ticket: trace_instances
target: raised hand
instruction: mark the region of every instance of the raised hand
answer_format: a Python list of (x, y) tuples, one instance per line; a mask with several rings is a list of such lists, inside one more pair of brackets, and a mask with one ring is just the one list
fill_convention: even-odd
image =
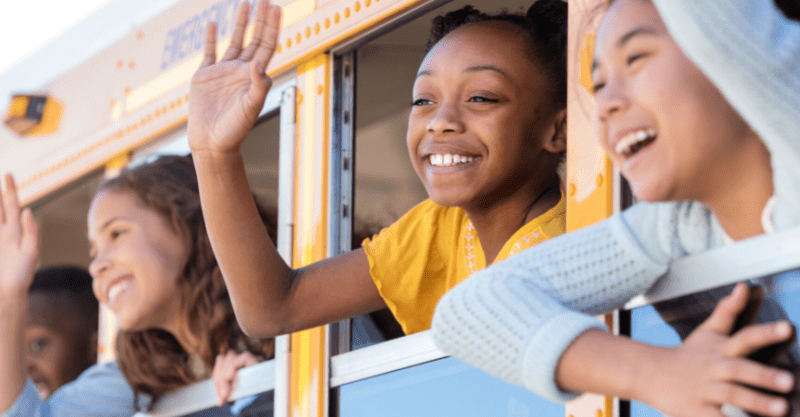
[(0, 196), (0, 297), (27, 297), (27, 292), (32, 282), (35, 268), (38, 257), (38, 227), (34, 221), (31, 211), (27, 208), (20, 212), (18, 196), (15, 181), (8, 173), (5, 177), (5, 190)]
[(259, 363), (256, 357), (248, 352), (238, 353), (230, 349), (226, 354), (222, 354), (218, 355), (215, 361), (211, 379), (214, 385), (216, 391), (218, 403), (220, 406), (227, 402), (235, 388), (239, 369)]
[(651, 383), (641, 389), (642, 399), (670, 415), (679, 416), (725, 416), (720, 410), (725, 403), (753, 413), (769, 416), (784, 416), (788, 411), (788, 401), (781, 397), (764, 393), (754, 389), (759, 388), (778, 393), (787, 393), (793, 389), (795, 382), (793, 376), (788, 372), (750, 360), (747, 356), (764, 347), (785, 341), (793, 335), (792, 326), (786, 321), (748, 326), (731, 335), (739, 315), (746, 307), (749, 289), (743, 284), (738, 284), (731, 295), (722, 300), (708, 319), (692, 333), (680, 347), (667, 350), (659, 367), (661, 371), (653, 372)]
[(221, 60), (216, 62), (216, 23), (209, 23), (206, 32), (205, 56), (200, 67), (191, 80), (190, 89), (188, 128), (189, 141), (192, 151), (228, 152), (237, 150), (253, 126), (261, 110), (272, 81), (264, 72), (276, 48), (280, 21), (280, 6), (271, 5), (268, 0), (260, 0), (257, 6), (253, 38), (248, 47), (242, 47), (250, 9), (249, 3), (243, 3), (237, 12), (231, 43)]

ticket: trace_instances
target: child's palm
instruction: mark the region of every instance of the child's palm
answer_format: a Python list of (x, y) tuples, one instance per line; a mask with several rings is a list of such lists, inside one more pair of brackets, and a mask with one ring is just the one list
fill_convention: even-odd
[(248, 133), (258, 117), (263, 100), (259, 98), (259, 91), (255, 91), (250, 76), (250, 64), (239, 60), (220, 62), (214, 65), (202, 68), (194, 75), (191, 85), (190, 117), (193, 128), (201, 129), (203, 133), (188, 136), (193, 139), (205, 137), (207, 142), (203, 145), (195, 141), (193, 148), (200, 149), (204, 148), (217, 151), (226, 151), (234, 149)]
[(6, 191), (0, 199), (0, 296), (11, 296), (21, 294), (27, 291), (32, 281), (38, 255), (38, 228), (29, 209), (20, 212), (16, 188), (13, 178), (9, 174), (6, 178)]
[(234, 150), (242, 143), (257, 119), (272, 81), (265, 75), (264, 71), (276, 48), (281, 9), (261, 0), (257, 8), (253, 39), (247, 47), (242, 47), (250, 7), (245, 2), (237, 13), (236, 24), (229, 47), (220, 61), (216, 63), (216, 42), (215, 25), (211, 24), (207, 27), (205, 57), (200, 68), (192, 78), (190, 90), (189, 127), (190, 145), (193, 151), (227, 152)]

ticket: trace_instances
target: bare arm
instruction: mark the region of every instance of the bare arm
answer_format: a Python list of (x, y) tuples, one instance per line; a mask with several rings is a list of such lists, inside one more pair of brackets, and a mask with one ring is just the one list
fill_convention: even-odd
[(20, 214), (16, 188), (12, 177), (6, 176), (6, 184), (5, 191), (0, 199), (0, 412), (9, 409), (15, 402), (25, 385), (26, 375), (24, 364), (24, 348), (23, 333), (28, 313), (28, 291), (31, 283), (38, 254), (38, 228), (34, 222), (30, 210), (27, 209)]
[(197, 171), (203, 212), (211, 243), (230, 293), (236, 316), (244, 331), (253, 336), (264, 337), (291, 332), (374, 311), (385, 305), (370, 277), (368, 261), (362, 249), (297, 270), (291, 269), (278, 254), (257, 212), (247, 180), (240, 147), (256, 120), (271, 84), (264, 71), (276, 45), (280, 15), (279, 8), (261, 0), (258, 5), (253, 42), (244, 49), (242, 43), (249, 9), (245, 3), (239, 11), (231, 45), (220, 61), (216, 63), (214, 26), (210, 25), (207, 33), (206, 58), (192, 80), (190, 93), (189, 138)]

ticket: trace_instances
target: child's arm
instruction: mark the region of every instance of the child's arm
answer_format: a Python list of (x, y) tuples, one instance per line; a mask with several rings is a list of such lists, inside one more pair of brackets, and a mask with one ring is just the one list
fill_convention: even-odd
[(14, 404), (25, 386), (26, 374), (24, 363), (24, 343), (23, 334), (28, 314), (28, 292), (34, 275), (34, 271), (38, 256), (38, 228), (29, 209), (20, 212), (15, 182), (9, 174), (5, 176), (5, 190), (0, 198), (0, 410), (7, 410)]
[(258, 4), (253, 42), (247, 47), (241, 48), (249, 9), (246, 2), (238, 12), (231, 45), (219, 63), (215, 63), (215, 28), (210, 25), (207, 34), (206, 59), (191, 81), (188, 133), (199, 182), (202, 208), (211, 243), (228, 288), (237, 318), (244, 331), (253, 336), (264, 337), (286, 333), (378, 310), (385, 305), (369, 274), (369, 263), (362, 249), (297, 270), (292, 270), (278, 254), (259, 217), (247, 181), (240, 146), (256, 120), (271, 84), (264, 71), (275, 49), (280, 19), (280, 9), (263, 0)]
[[(433, 323), (434, 341), (445, 351), (509, 382), (526, 387), (539, 395), (558, 401), (567, 401), (576, 395), (562, 390), (593, 390), (604, 394), (640, 398), (632, 389), (643, 385), (632, 378), (645, 375), (644, 368), (664, 363), (664, 359), (679, 357), (665, 351), (595, 330), (604, 328), (592, 315), (618, 308), (635, 295), (642, 293), (666, 272), (672, 248), (681, 249), (679, 234), (674, 233), (678, 213), (693, 213), (692, 228), (712, 229), (713, 223), (699, 211), (676, 204), (656, 205), (640, 205), (606, 221), (548, 241), (477, 273), (445, 295), (438, 305)], [(584, 371), (590, 375), (577, 375), (577, 382), (570, 379), (575, 369)], [(645, 230), (631, 230), (627, 224), (633, 220)], [(775, 338), (761, 339), (761, 345), (769, 345)], [(663, 231), (659, 224), (674, 230), (672, 235)], [(755, 364), (762, 371), (768, 368)]]
[(762, 347), (786, 340), (793, 333), (787, 321), (748, 327), (729, 337), (737, 318), (746, 305), (748, 290), (745, 284), (739, 284), (732, 295), (722, 300), (710, 318), (694, 331), (681, 346), (673, 348), (656, 347), (595, 330), (582, 333), (565, 351), (559, 362), (555, 378), (562, 389), (577, 392), (594, 392), (636, 400), (647, 403), (671, 416), (724, 416), (720, 411), (721, 404), (728, 404), (762, 415), (785, 415), (788, 403), (784, 398), (764, 394), (745, 386), (760, 387), (776, 392), (789, 392), (794, 387), (792, 374), (746, 359), (746, 356)]

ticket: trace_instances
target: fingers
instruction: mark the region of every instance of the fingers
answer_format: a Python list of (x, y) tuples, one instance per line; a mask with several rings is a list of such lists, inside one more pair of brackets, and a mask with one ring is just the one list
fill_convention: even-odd
[(726, 335), (730, 334), (739, 315), (745, 308), (749, 294), (749, 290), (745, 284), (739, 282), (735, 287), (732, 293), (720, 301), (710, 316), (701, 326), (705, 328), (710, 329), (718, 333)]
[(35, 252), (38, 248), (38, 244), (39, 230), (38, 226), (34, 220), (32, 212), (29, 208), (25, 208), (22, 213), (22, 247), (28, 252)]
[(245, 48), (238, 58), (244, 61), (249, 61), (254, 55), (256, 49), (262, 37), (264, 28), (266, 25), (267, 15), (270, 5), (268, 1), (262, 1), (257, 2), (256, 15), (253, 31), (253, 37), (250, 44)]
[[(250, 73), (251, 85), (248, 91), (249, 101), (253, 106), (263, 106), (267, 94), (272, 85), (272, 81), (270, 77), (263, 73), (263, 66), (260, 61), (256, 60), (250, 63)], [(260, 108), (254, 110), (255, 112), (260, 113)]]
[(791, 324), (786, 321), (777, 322), (748, 326), (740, 330), (730, 337), (730, 341), (726, 344), (725, 353), (729, 356), (746, 356), (761, 348), (779, 343), (785, 341), (791, 337), (793, 333), (793, 328)]
[(0, 187), (0, 225), (2, 225), (6, 223), (5, 208), (5, 200), (4, 193), (2, 187)]
[(3, 223), (14, 224), (19, 224), (19, 198), (17, 195), (17, 185), (14, 181), (14, 177), (10, 174), (5, 174), (5, 191), (0, 199), (0, 219)]
[(239, 369), (249, 366), (257, 364), (258, 360), (252, 355), (246, 352), (239, 354), (229, 350), (227, 354), (217, 356), (212, 374), (212, 379), (217, 395), (218, 405), (222, 405), (227, 402), (234, 389), (237, 374)]
[(240, 7), (237, 11), (235, 22), (230, 45), (223, 56), (221, 60), (230, 60), (237, 59), (241, 52), (246, 28), (250, 11), (250, 7), (249, 3), (242, 3)]
[(204, 56), (200, 66), (201, 68), (207, 66), (214, 64), (216, 61), (216, 38), (217, 24), (214, 22), (209, 22), (206, 28), (206, 39), (204, 52)]
[(789, 393), (794, 387), (794, 378), (791, 373), (765, 365), (746, 359), (731, 359), (726, 361), (718, 363), (713, 372), (716, 380), (721, 381), (733, 382), (776, 392)]
[(788, 402), (785, 398), (760, 393), (750, 388), (730, 383), (717, 383), (710, 388), (711, 401), (721, 405), (728, 404), (756, 414), (771, 416), (784, 416), (788, 411)]
[(254, 29), (254, 34), (252, 42), (242, 54), (240, 59), (245, 60), (256, 60), (264, 64), (259, 68), (262, 73), (273, 55), (277, 45), (277, 40), (280, 26), (281, 8), (266, 1), (262, 1), (258, 3), (257, 18)]
[(228, 373), (227, 368), (230, 366), (229, 357), (234, 352), (230, 351), (225, 355), (220, 354), (216, 358), (212, 372), (212, 380), (217, 396), (217, 404), (220, 406), (224, 404), (230, 395), (231, 389), (231, 381), (226, 376)]

